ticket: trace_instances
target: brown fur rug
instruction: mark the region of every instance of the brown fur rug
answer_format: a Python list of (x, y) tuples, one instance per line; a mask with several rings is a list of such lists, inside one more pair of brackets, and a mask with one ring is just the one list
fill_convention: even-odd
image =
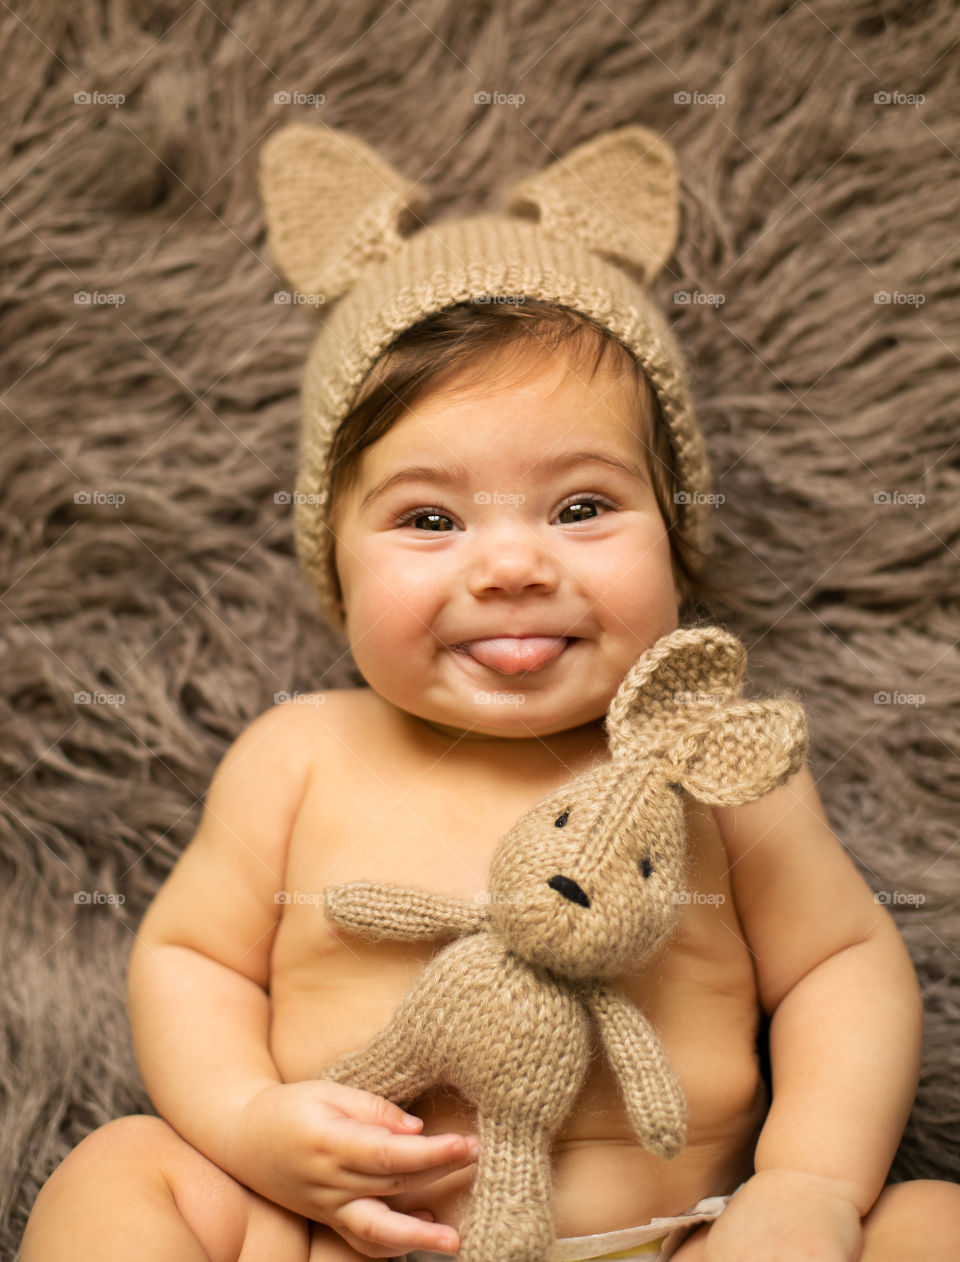
[[(281, 284), (266, 254), (255, 180), (257, 146), (273, 127), (299, 117), (351, 128), (436, 191), (431, 216), (489, 206), (521, 174), (608, 127), (640, 121), (669, 136), (682, 164), (682, 241), (657, 290), (694, 365), (694, 386), (724, 502), (716, 528), (724, 576), (741, 594), (715, 613), (746, 639), (758, 685), (795, 687), (810, 709), (813, 767), (835, 828), (875, 889), (887, 893), (926, 990), (927, 1030), (922, 1082), (894, 1175), (960, 1178), (960, 912), (960, 766), (958, 397), (960, 126), (955, 107), (960, 11), (948, 0), (796, 0), (562, 3), (447, 0), (198, 4), (27, 0), (3, 11), (2, 341), (0, 915), (2, 926), (0, 1252), (13, 1257), (33, 1196), (56, 1164), (92, 1127), (149, 1105), (132, 1060), (122, 992), (126, 956), (146, 904), (198, 823), (202, 796), (226, 744), (280, 692), (360, 683), (353, 664), (321, 624), (293, 557), (289, 507), (273, 497), (294, 487), (300, 369), (313, 332), (312, 312), (272, 301)], [(523, 103), (477, 103), (479, 92), (524, 96)]]

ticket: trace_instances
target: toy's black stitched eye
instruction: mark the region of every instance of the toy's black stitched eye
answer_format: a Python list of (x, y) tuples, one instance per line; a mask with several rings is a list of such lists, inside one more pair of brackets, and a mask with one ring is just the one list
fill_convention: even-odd
[(639, 864), (641, 873), (644, 879), (649, 879), (653, 871), (653, 866), (648, 856), (641, 859)]
[(562, 813), (555, 821), (555, 826), (559, 828), (564, 827), (568, 820), (569, 816), (569, 810)]
[(680, 783), (674, 782), (668, 782), (667, 787), (679, 794), (683, 792), (683, 787)]

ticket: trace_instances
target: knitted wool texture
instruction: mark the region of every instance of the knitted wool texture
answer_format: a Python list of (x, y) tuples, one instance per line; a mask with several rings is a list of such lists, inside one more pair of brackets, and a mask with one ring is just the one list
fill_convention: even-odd
[(375, 361), (399, 334), (428, 315), (460, 302), (536, 298), (591, 316), (634, 354), (657, 394), (675, 452), (679, 482), (677, 531), (700, 548), (707, 548), (710, 475), (702, 436), (689, 399), (683, 360), (647, 288), (673, 250), (678, 227), (678, 188), (674, 155), (667, 143), (642, 126), (626, 126), (585, 142), (509, 191), (503, 212), (424, 225), (418, 217), (426, 202), (426, 189), (407, 180), (365, 142), (341, 129), (296, 124), (276, 130), (260, 149), (260, 184), (272, 253), (299, 302), (327, 311), (336, 299), (308, 357), (301, 391), (302, 415), (299, 474), (294, 499), (294, 529), (297, 552), (332, 626), (343, 630), (342, 609), (337, 601), (329, 525), (331, 470), (327, 463), (333, 437)]
[(328, 920), (367, 938), (425, 939), (462, 935), (435, 954), (385, 1030), (320, 1073), (407, 1105), (433, 1085), (451, 1084), (476, 1106), (481, 1147), (470, 1206), (461, 1229), (461, 1262), (543, 1262), (552, 1240), (550, 1143), (573, 1105), (591, 1056), (591, 1018), (622, 1089), (626, 1112), (641, 1144), (664, 1159), (675, 1155), (685, 1144), (685, 1099), (656, 1034), (646, 1017), (611, 983), (667, 941), (684, 901), (686, 842), (683, 790), (705, 803), (735, 805), (760, 797), (796, 771), (806, 755), (807, 733), (804, 708), (792, 699), (738, 700), (747, 654), (738, 639), (717, 627), (700, 627), (665, 635), (629, 669), (605, 718), (610, 756), (540, 801), (505, 835), (492, 856), (486, 900), (476, 903), (424, 891), (362, 881), (328, 887), (323, 896)]

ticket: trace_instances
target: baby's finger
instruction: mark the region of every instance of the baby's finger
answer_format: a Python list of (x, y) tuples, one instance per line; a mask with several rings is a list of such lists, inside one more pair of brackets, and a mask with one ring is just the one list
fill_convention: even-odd
[(432, 1171), (435, 1178), (438, 1167), (450, 1165), (456, 1167), (468, 1164), (477, 1158), (478, 1144), (476, 1137), (450, 1133), (433, 1136), (402, 1135), (384, 1131), (382, 1127), (372, 1125), (349, 1118), (337, 1118), (329, 1122), (330, 1148), (336, 1151), (341, 1167), (361, 1174), (389, 1176), (411, 1172)]
[(406, 1133), (417, 1133), (422, 1125), (422, 1119), (406, 1112), (394, 1103), (377, 1094), (324, 1079), (324, 1095), (328, 1104), (342, 1109), (345, 1115)]
[(360, 1239), (344, 1228), (339, 1231), (325, 1225), (314, 1223), (311, 1232), (313, 1244), (322, 1246), (318, 1254), (316, 1249), (312, 1250), (313, 1255), (322, 1258), (324, 1262), (356, 1262), (358, 1256), (390, 1258), (391, 1250), (389, 1246), (376, 1247)]
[(391, 1197), (403, 1193), (417, 1191), (449, 1175), (463, 1170), (471, 1161), (454, 1161), (425, 1170), (385, 1175), (371, 1175), (341, 1168), (339, 1185), (351, 1195), (374, 1195), (380, 1197)]
[(362, 1252), (368, 1252), (370, 1244), (389, 1248), (393, 1253), (402, 1254), (417, 1249), (453, 1254), (459, 1249), (459, 1234), (450, 1226), (425, 1221), (417, 1217), (396, 1212), (381, 1200), (374, 1198), (361, 1198), (342, 1205), (339, 1215), (338, 1228), (346, 1238), (355, 1237), (351, 1243)]

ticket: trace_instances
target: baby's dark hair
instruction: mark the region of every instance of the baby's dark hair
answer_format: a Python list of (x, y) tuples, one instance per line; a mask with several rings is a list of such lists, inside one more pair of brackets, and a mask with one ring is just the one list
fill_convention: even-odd
[[(522, 375), (524, 365), (537, 364), (565, 343), (570, 347), (573, 365), (585, 367), (590, 380), (608, 357), (615, 371), (632, 374), (636, 395), (637, 434), (646, 449), (656, 498), (668, 532), (674, 576), (684, 597), (681, 614), (724, 601), (728, 589), (704, 576), (705, 565), (712, 559), (674, 529), (679, 517), (676, 495), (680, 486), (672, 440), (657, 397), (634, 354), (611, 333), (589, 317), (566, 307), (534, 299), (509, 302), (462, 302), (428, 316), (405, 330), (380, 355), (359, 389), (332, 442), (328, 458), (331, 530), (326, 533), (330, 572), (335, 574), (336, 515), (340, 504), (357, 481), (362, 452), (380, 440), (420, 398), (481, 380), (486, 384)], [(338, 577), (335, 598), (343, 599)]]

